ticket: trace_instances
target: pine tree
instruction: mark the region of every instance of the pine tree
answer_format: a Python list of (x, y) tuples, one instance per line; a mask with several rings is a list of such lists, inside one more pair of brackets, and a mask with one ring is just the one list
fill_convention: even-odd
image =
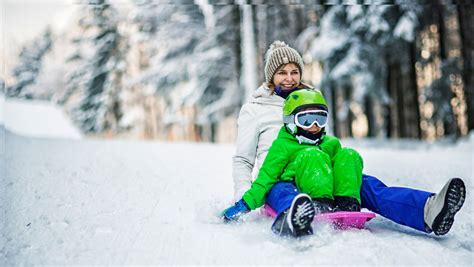
[(32, 42), (23, 47), (19, 56), (19, 62), (13, 71), (13, 76), (16, 80), (14, 84), (6, 88), (7, 96), (11, 97), (30, 98), (34, 98), (34, 92), (30, 91), (28, 87), (34, 83), (41, 68), (43, 56), (49, 51), (52, 46), (52, 33), (48, 28), (43, 34)]
[(280, 3), (273, 1), (261, 0), (259, 1), (250, 1), (254, 4), (255, 14), (255, 27), (258, 59), (257, 62), (259, 78), (263, 81), (264, 77), (263, 71), (264, 63), (264, 56), (270, 44), (277, 40), (281, 40), (302, 52), (306, 48), (304, 42), (299, 40), (303, 32), (313, 29), (315, 21), (322, 10), (322, 6), (316, 5), (304, 5), (308, 2), (303, 0), (280, 1), (284, 3)]
[(81, 30), (81, 37), (74, 41), (84, 50), (78, 50), (78, 52), (71, 60), (76, 61), (77, 67), (72, 73), (69, 78), (69, 83), (70, 91), (80, 93), (80, 100), (74, 104), (71, 113), (73, 119), (85, 133), (100, 133), (110, 129), (114, 131), (121, 116), (120, 105), (117, 91), (121, 88), (120, 83), (123, 70), (123, 62), (122, 53), (119, 46), (121, 38), (117, 28), (117, 14), (114, 8), (103, 0), (91, 0), (88, 4), (84, 6), (83, 15), (79, 22)]
[[(229, 6), (212, 6), (212, 10), (207, 10), (207, 16), (213, 16), (206, 18), (201, 6), (188, 4), (193, 1), (181, 1), (181, 5), (156, 5), (147, 1), (141, 1), (137, 3), (137, 11), (133, 22), (141, 32), (141, 44), (156, 52), (150, 54), (148, 66), (142, 70), (138, 76), (133, 79), (131, 86), (140, 84), (154, 88), (152, 93), (164, 99), (166, 106), (163, 110), (161, 120), (173, 124), (192, 119), (196, 125), (206, 126), (212, 125), (228, 114), (234, 112), (240, 100), (237, 94), (238, 82), (237, 77), (238, 71), (236, 41), (238, 35), (233, 31), (229, 31), (229, 27), (235, 23), (235, 7)], [(196, 108), (196, 118), (188, 118), (180, 117), (180, 111), (184, 108)], [(205, 137), (206, 140), (213, 139), (211, 132), (211, 137)]]
[[(416, 7), (413, 11), (395, 5), (391, 6), (380, 6), (376, 5), (366, 6), (357, 5), (353, 6), (330, 6), (321, 19), (319, 35), (312, 41), (309, 50), (314, 58), (323, 62), (324, 72), (321, 86), (332, 101), (337, 117), (334, 118), (334, 126), (347, 128), (346, 132), (350, 133), (352, 112), (348, 105), (353, 101), (363, 107), (372, 108), (367, 103), (377, 101), (384, 107), (383, 113), (387, 114), (389, 104), (394, 101), (387, 87), (388, 67), (390, 60), (400, 65), (406, 64), (409, 58), (406, 54), (406, 50), (393, 49), (395, 48), (405, 47), (407, 42), (412, 42), (416, 23), (416, 13), (412, 14), (409, 12), (418, 12)], [(385, 127), (389, 126), (390, 118), (386, 119), (386, 125), (373, 126), (377, 122), (369, 119), (369, 133), (383, 134)], [(416, 87), (403, 89), (416, 92)], [(340, 120), (344, 121), (344, 125), (337, 125)], [(364, 111), (370, 115), (374, 112)], [(336, 134), (342, 129), (336, 130)], [(415, 121), (415, 125), (419, 122)]]

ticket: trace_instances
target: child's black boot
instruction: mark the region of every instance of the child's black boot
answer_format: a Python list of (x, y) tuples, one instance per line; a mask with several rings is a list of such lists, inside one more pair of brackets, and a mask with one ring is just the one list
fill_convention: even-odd
[(311, 225), (315, 214), (315, 210), (311, 199), (308, 195), (304, 194), (300, 194), (295, 197), (292, 203), (290, 208), (279, 215), (272, 226), (272, 231), (279, 235), (284, 236), (290, 236), (297, 237), (314, 234)]
[(334, 211), (345, 211), (358, 212), (362, 209), (359, 202), (356, 198), (344, 196), (335, 196), (335, 207)]
[(314, 198), (313, 201), (314, 206), (316, 215), (317, 214), (324, 213), (333, 212), (334, 208), (334, 202), (332, 199), (328, 198)]

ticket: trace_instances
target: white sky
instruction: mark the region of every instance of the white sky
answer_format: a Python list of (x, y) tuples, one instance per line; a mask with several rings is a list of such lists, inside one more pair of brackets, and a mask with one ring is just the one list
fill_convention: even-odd
[(11, 68), (22, 44), (26, 41), (30, 41), (36, 37), (49, 25), (55, 29), (60, 30), (65, 26), (75, 7), (72, 0), (1, 0), (0, 3), (0, 56), (1, 68), (0, 73), (2, 78), (7, 78)]

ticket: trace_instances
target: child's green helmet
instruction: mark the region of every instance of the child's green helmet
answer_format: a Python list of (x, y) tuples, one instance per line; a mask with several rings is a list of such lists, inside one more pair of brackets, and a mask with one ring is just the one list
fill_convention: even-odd
[(283, 107), (283, 116), (285, 117), (296, 113), (304, 108), (309, 107), (318, 107), (323, 109), (327, 111), (328, 110), (325, 98), (319, 90), (305, 89), (301, 89), (293, 92), (288, 96), (284, 102)]
[[(287, 130), (297, 139), (300, 144), (304, 143), (314, 145), (319, 144), (324, 137), (325, 133), (325, 126), (327, 122), (327, 106), (326, 101), (320, 91), (308, 89), (301, 89), (293, 92), (285, 99), (283, 106), (283, 122)], [(306, 119), (310, 119), (306, 115), (313, 112), (308, 112), (298, 113), (306, 108), (314, 108), (324, 110), (324, 119), (320, 116), (313, 117), (314, 121), (309, 121), (312, 125), (306, 125)], [(304, 130), (305, 127), (312, 127), (313, 123), (315, 123), (323, 129), (316, 134), (312, 134)], [(323, 125), (321, 127), (317, 119), (317, 118), (324, 120)], [(303, 118), (303, 123), (299, 120)]]

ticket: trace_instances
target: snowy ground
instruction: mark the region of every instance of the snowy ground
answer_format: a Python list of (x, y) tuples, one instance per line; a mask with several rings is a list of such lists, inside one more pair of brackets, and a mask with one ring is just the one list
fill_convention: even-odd
[(377, 176), (388, 184), (409, 186), (432, 191), (440, 190), (447, 178), (457, 176), (466, 179), (468, 194), (466, 204), (456, 217), (455, 223), (450, 233), (443, 237), (424, 234), (378, 217), (368, 223), (366, 230), (336, 231), (327, 226), (315, 226), (315, 235), (303, 241), (287, 240), (275, 236), (270, 230), (271, 220), (253, 212), (243, 224), (229, 225), (222, 224), (217, 215), (229, 205), (232, 197), (231, 159), (234, 149), (233, 145), (128, 141), (79, 140), (23, 137), (0, 128), (0, 135), (6, 146), (0, 152), (1, 185), (0, 190), (1, 229), (0, 240), (0, 266), (50, 264), (56, 265), (77, 264), (91, 265), (144, 264), (196, 264), (215, 265), (246, 264), (409, 265), (428, 265), (473, 266), (473, 200), (468, 193), (473, 192), (474, 138), (455, 145), (428, 145), (415, 142), (368, 142), (343, 141), (359, 150), (365, 159), (365, 172)]

